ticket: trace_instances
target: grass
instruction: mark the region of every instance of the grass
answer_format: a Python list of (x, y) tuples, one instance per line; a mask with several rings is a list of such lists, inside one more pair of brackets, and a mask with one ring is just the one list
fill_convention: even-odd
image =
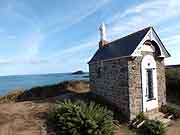
[(0, 103), (7, 103), (16, 102), (17, 101), (17, 97), (23, 94), (24, 92), (24, 90), (14, 90), (10, 92), (6, 95), (5, 96), (1, 96), (0, 99)]

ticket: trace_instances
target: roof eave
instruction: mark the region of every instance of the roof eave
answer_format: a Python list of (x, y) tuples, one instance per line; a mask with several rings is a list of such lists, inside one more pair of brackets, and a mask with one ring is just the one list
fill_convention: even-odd
[(100, 61), (104, 61), (102, 62), (107, 61), (118, 59), (125, 58), (135, 57), (130, 55), (128, 56), (116, 57), (115, 58), (107, 59), (96, 61), (89, 61), (88, 64), (91, 64), (96, 63)]

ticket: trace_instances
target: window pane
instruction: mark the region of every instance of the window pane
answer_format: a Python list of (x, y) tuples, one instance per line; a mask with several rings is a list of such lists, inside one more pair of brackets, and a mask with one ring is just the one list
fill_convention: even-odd
[(147, 83), (148, 95), (148, 99), (152, 99), (154, 97), (153, 92), (153, 74), (152, 69), (147, 69)]

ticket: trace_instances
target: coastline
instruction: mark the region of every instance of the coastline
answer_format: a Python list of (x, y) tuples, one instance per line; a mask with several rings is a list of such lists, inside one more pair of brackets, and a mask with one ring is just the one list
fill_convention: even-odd
[(26, 90), (18, 89), (11, 91), (7, 94), (3, 96), (0, 97), (0, 103), (17, 102), (22, 101), (41, 100), (49, 98), (58, 96), (72, 92), (73, 93), (84, 93), (89, 92), (89, 81), (85, 80), (72, 80), (70, 81), (64, 81), (56, 84), (50, 85), (39, 86), (33, 87), (29, 89)]
[(1, 76), (0, 79), (1, 84), (0, 85), (0, 95), (2, 96), (7, 94), (13, 90), (27, 90), (33, 87), (39, 86), (50, 85), (56, 84), (60, 82), (66, 81), (77, 80), (89, 80), (88, 77), (88, 73), (77, 75), (72, 75), (72, 73), (58, 73), (56, 74), (50, 74), (32, 75), (25, 75), (7, 76)]

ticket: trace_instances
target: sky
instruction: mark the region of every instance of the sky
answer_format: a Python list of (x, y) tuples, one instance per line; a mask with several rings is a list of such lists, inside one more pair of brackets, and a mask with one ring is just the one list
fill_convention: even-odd
[(88, 71), (88, 62), (98, 48), (98, 43), (100, 38), (99, 31), (99, 27), (102, 22), (106, 23), (107, 31), (107, 37), (108, 41), (111, 41), (146, 27), (153, 26), (160, 37), (163, 43), (172, 56), (172, 57), (165, 60), (165, 64), (180, 64), (180, 0), (128, 0), (124, 1), (118, 0), (0, 0), (0, 76), (9, 75), (32, 74), (57, 73), (72, 72), (78, 70)]

